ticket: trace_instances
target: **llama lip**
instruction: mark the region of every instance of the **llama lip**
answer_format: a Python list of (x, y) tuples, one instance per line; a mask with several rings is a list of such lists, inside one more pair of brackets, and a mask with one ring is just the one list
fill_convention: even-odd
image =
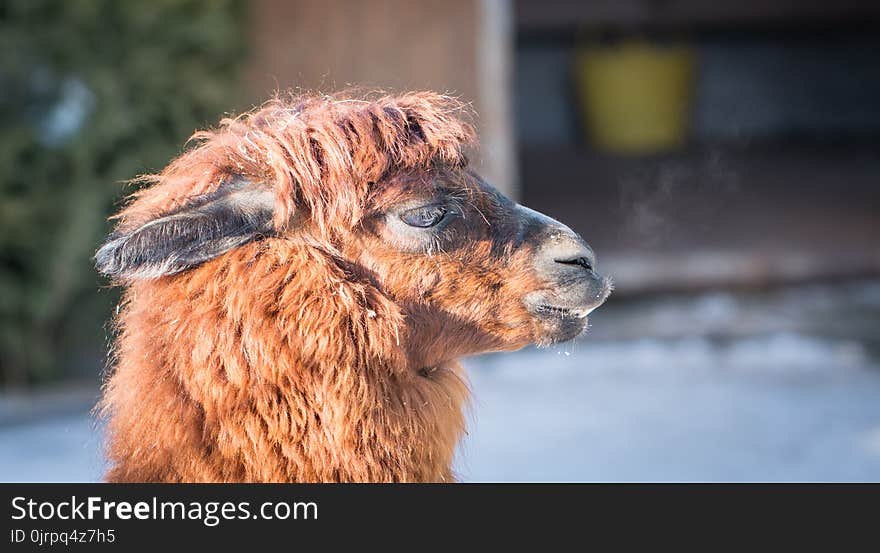
[(585, 283), (575, 286), (564, 286), (532, 292), (524, 298), (525, 307), (539, 323), (539, 343), (559, 343), (573, 339), (582, 334), (588, 327), (588, 316), (605, 302), (612, 288), (610, 279), (596, 275)]
[(539, 304), (534, 309), (535, 313), (562, 318), (569, 318), (584, 319), (597, 307), (583, 308), (572, 308), (560, 306), (556, 306), (547, 304)]
[(527, 295), (524, 299), (524, 304), (528, 311), (538, 318), (551, 321), (561, 321), (570, 322), (585, 321), (590, 314), (604, 303), (611, 291), (610, 279), (600, 279), (585, 287), (581, 286), (566, 289), (550, 291), (538, 291)]
[(526, 301), (527, 308), (538, 324), (536, 331), (536, 342), (540, 345), (565, 342), (574, 339), (583, 333), (588, 326), (588, 315), (598, 306), (580, 306), (576, 307), (538, 301)]

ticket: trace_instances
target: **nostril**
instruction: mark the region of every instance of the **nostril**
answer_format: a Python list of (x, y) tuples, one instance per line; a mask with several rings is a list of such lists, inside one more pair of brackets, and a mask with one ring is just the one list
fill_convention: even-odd
[(566, 259), (554, 259), (555, 262), (566, 265), (574, 265), (582, 267), (588, 271), (592, 271), (593, 267), (591, 261), (587, 257), (578, 257)]

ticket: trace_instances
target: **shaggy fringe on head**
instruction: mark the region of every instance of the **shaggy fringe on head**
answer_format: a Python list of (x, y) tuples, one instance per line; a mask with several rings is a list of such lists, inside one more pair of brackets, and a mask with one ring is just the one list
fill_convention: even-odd
[(139, 177), (138, 182), (156, 185), (135, 193), (130, 204), (119, 213), (120, 227), (141, 224), (146, 220), (176, 208), (188, 198), (214, 191), (223, 181), (237, 175), (261, 181), (276, 189), (275, 228), (282, 231), (289, 224), (298, 205), (307, 209), (320, 239), (329, 239), (335, 227), (351, 228), (361, 219), (363, 207), (371, 186), (382, 179), (389, 170), (423, 168), (432, 164), (465, 165), (463, 149), (475, 144), (475, 132), (468, 122), (470, 110), (456, 98), (429, 92), (418, 92), (399, 95), (360, 95), (350, 92), (332, 96), (316, 94), (295, 95), (291, 93), (279, 95), (251, 112), (222, 120), (218, 129), (196, 132), (191, 139), (200, 142), (196, 147), (184, 153), (159, 174)]

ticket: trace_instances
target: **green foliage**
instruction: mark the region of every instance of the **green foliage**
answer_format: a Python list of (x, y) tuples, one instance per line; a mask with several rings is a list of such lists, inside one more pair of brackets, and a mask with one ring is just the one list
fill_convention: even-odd
[(237, 70), (244, 48), (244, 6), (237, 0), (0, 0), (0, 384), (26, 384), (59, 377), (83, 363), (93, 372), (100, 368), (103, 325), (116, 298), (93, 271), (91, 256), (108, 230), (106, 218), (119, 198), (130, 191), (122, 183), (141, 173), (160, 170), (195, 129), (216, 122), (218, 116), (238, 103)]

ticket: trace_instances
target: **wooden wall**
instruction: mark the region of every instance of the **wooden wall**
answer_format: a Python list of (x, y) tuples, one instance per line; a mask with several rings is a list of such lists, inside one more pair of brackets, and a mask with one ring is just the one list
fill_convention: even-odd
[(253, 0), (251, 9), (252, 55), (246, 72), (247, 88), (254, 102), (259, 102), (274, 90), (295, 87), (311, 90), (329, 91), (350, 86), (374, 86), (393, 90), (426, 89), (452, 93), (474, 104), (479, 116), (476, 122), (483, 146), (470, 157), (486, 178), (514, 197), (517, 191), (511, 114), (513, 38), (510, 0), (375, 0), (365, 1), (323, 0)]

